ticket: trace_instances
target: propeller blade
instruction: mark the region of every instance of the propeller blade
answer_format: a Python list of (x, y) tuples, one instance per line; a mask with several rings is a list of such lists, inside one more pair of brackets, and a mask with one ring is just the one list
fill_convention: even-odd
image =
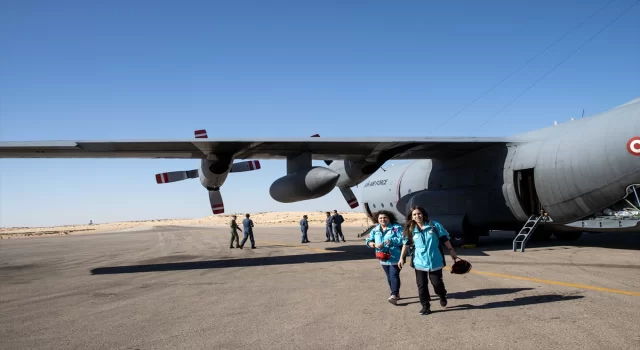
[(234, 173), (241, 172), (257, 170), (261, 168), (260, 162), (257, 160), (253, 160), (251, 161), (247, 161), (235, 163), (232, 166), (230, 173)]
[(197, 169), (186, 171), (179, 171), (163, 173), (155, 175), (156, 181), (159, 184), (174, 182), (199, 177)]
[(207, 133), (205, 129), (200, 129), (202, 130), (197, 130), (194, 132), (195, 136), (195, 138), (208, 138)]
[(220, 214), (224, 213), (224, 206), (221, 194), (219, 190), (212, 190), (210, 191), (209, 192), (209, 199), (213, 214)]
[(355, 208), (359, 206), (359, 204), (352, 190), (348, 187), (341, 187), (340, 190), (347, 203), (350, 207), (351, 208)]

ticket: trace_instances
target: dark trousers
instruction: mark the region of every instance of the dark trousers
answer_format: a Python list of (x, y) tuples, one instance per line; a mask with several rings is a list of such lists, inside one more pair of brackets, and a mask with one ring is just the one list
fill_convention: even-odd
[(326, 239), (332, 241), (334, 241), (334, 235), (332, 229), (330, 225), (326, 225)]
[(236, 230), (231, 232), (231, 239), (230, 244), (231, 248), (233, 245), (234, 239), (236, 243), (236, 247), (240, 246), (239, 245), (239, 236)]
[(240, 246), (243, 246), (249, 237), (251, 244), (252, 247), (255, 247), (255, 244), (253, 232), (250, 232), (248, 233), (245, 231), (243, 240), (241, 241)]
[(400, 275), (400, 270), (398, 265), (381, 265), (386, 274), (388, 283), (391, 291), (391, 295), (396, 295), (398, 297), (401, 284), (400, 278), (399, 273)]
[(302, 237), (301, 242), (304, 243), (308, 242), (307, 231), (307, 229), (301, 229), (302, 235)]
[(445, 297), (447, 292), (443, 280), (443, 269), (429, 272), (425, 271), (415, 270), (417, 287), (420, 301), (424, 308), (430, 306), (430, 296), (429, 292), (427, 275), (433, 286), (435, 292), (440, 298)]
[(344, 242), (344, 236), (342, 232), (341, 227), (340, 225), (335, 225), (333, 226), (333, 230), (335, 233), (335, 240), (338, 241), (341, 237)]

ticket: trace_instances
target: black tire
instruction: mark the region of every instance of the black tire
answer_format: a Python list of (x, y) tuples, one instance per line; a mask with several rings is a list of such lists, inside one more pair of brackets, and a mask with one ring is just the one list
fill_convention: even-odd
[(454, 232), (450, 233), (451, 235), (450, 240), (451, 244), (455, 247), (459, 247), (465, 245), (474, 244), (478, 244), (479, 240), (479, 236), (477, 232), (470, 230), (470, 232)]
[(554, 235), (556, 239), (566, 241), (573, 241), (579, 239), (582, 234), (582, 232), (555, 232)]

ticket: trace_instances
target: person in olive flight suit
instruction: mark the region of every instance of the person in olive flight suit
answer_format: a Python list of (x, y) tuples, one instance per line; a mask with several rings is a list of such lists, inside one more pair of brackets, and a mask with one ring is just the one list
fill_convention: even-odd
[(230, 248), (234, 248), (233, 243), (235, 239), (236, 244), (235, 248), (239, 248), (239, 236), (237, 230), (241, 230), (239, 231), (242, 232), (242, 229), (240, 229), (236, 222), (236, 215), (233, 215), (230, 224), (231, 231), (231, 235)]

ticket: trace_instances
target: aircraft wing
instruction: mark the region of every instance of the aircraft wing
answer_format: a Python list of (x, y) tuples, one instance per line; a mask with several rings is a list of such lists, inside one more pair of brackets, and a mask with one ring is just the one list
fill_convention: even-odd
[(308, 151), (314, 160), (373, 160), (383, 155), (387, 159), (449, 158), (487, 147), (514, 142), (508, 138), (459, 137), (445, 138), (315, 138), (273, 139), (216, 139), (103, 141), (8, 141), (0, 142), (0, 158), (142, 158), (197, 159), (206, 158), (207, 154), (232, 154), (237, 159), (285, 159), (289, 156), (295, 156)]

